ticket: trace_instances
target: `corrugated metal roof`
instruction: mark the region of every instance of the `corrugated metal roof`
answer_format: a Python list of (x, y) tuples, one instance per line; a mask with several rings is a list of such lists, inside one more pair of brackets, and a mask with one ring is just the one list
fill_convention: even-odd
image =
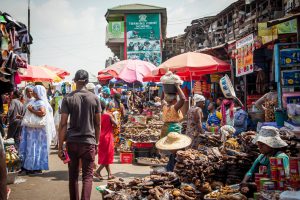
[(296, 13), (298, 14), (290, 14), (284, 17), (273, 20), (267, 22), (267, 26), (269, 27), (275, 25), (291, 20), (295, 18), (300, 17), (300, 13)]
[(128, 4), (126, 5), (121, 5), (108, 9), (111, 10), (151, 10), (160, 9), (164, 9), (166, 8), (155, 6), (143, 4)]

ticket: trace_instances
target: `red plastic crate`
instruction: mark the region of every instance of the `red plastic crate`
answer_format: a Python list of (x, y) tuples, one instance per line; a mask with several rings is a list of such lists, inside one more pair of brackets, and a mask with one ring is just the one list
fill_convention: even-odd
[(122, 151), (120, 154), (120, 162), (123, 164), (131, 164), (133, 160), (133, 153), (127, 153), (129, 152), (124, 153)]
[(132, 147), (137, 148), (152, 148), (154, 145), (154, 143), (132, 143)]

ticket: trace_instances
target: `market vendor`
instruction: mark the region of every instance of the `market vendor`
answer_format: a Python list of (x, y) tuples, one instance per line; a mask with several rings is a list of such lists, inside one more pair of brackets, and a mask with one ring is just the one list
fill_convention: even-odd
[(285, 142), (280, 138), (279, 131), (277, 128), (270, 126), (263, 126), (252, 142), (256, 144), (257, 144), (258, 147), (261, 154), (258, 157), (254, 162), (252, 166), (248, 172), (246, 174), (241, 184), (241, 191), (245, 193), (249, 192), (249, 188), (246, 186), (248, 181), (252, 178), (255, 173), (258, 172), (259, 166), (266, 166), (267, 168), (267, 173), (270, 178), (271, 174), (270, 157), (282, 158), (284, 171), (286, 176), (289, 176), (289, 158), (282, 150), (282, 148), (286, 147), (287, 143)]
[(179, 97), (179, 101), (177, 101), (177, 95), (175, 94), (164, 94), (164, 99), (162, 103), (162, 117), (164, 124), (162, 128), (161, 135), (160, 139), (161, 138), (165, 137), (170, 132), (176, 132), (181, 133), (181, 127), (180, 123), (183, 118), (183, 115), (180, 109), (181, 109), (184, 104), (185, 100), (185, 96), (181, 88), (179, 83), (175, 83)]
[(106, 104), (109, 104), (112, 99), (111, 98), (111, 93), (110, 89), (106, 86), (104, 86), (102, 90), (102, 97), (104, 98), (100, 98), (105, 101)]
[(156, 148), (160, 150), (167, 151), (171, 152), (168, 163), (166, 167), (166, 170), (169, 171), (173, 171), (176, 163), (176, 152), (179, 150), (184, 149), (192, 144), (192, 139), (186, 135), (181, 134), (176, 132), (170, 132), (168, 135), (162, 138), (158, 141), (156, 143)]
[(216, 110), (217, 103), (211, 102), (208, 107), (209, 114), (205, 125), (205, 130), (212, 132), (217, 132), (219, 130), (221, 122), (222, 116), (220, 112)]
[(273, 83), (270, 83), (269, 88), (270, 91), (255, 102), (255, 106), (259, 109), (265, 112), (265, 122), (274, 122), (275, 120), (275, 108), (277, 105), (277, 90), (276, 92), (277, 87), (275, 82), (271, 82)]
[(193, 106), (188, 110), (187, 115), (187, 122), (186, 135), (187, 135), (192, 138), (192, 143), (191, 148), (196, 149), (198, 149), (199, 141), (199, 136), (200, 134), (204, 134), (204, 131), (202, 126), (203, 114), (203, 110), (202, 110), (205, 105), (205, 98), (203, 95), (195, 94), (193, 98), (194, 106)]

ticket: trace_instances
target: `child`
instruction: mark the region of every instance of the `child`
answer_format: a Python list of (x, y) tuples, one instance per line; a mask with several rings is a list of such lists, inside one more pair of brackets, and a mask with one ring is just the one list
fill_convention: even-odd
[(113, 130), (113, 126), (116, 126), (117, 124), (116, 120), (114, 118), (111, 114), (107, 113), (106, 108), (109, 106), (103, 101), (101, 101), (102, 112), (101, 117), (101, 129), (99, 141), (98, 152), (98, 164), (100, 165), (98, 169), (94, 172), (94, 176), (100, 179), (101, 180), (103, 180), (103, 177), (101, 176), (101, 172), (104, 167), (105, 167), (108, 173), (108, 180), (114, 179), (115, 177), (111, 174), (110, 164), (112, 164), (114, 159), (114, 143)]

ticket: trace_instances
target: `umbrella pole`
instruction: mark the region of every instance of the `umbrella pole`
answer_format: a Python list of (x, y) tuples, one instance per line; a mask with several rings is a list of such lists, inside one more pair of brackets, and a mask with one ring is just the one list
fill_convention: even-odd
[(191, 99), (192, 95), (193, 87), (192, 80), (192, 76), (190, 71), (190, 77), (191, 91), (190, 90), (191, 94), (189, 98), (189, 109), (191, 106), (191, 101), (192, 97)]

